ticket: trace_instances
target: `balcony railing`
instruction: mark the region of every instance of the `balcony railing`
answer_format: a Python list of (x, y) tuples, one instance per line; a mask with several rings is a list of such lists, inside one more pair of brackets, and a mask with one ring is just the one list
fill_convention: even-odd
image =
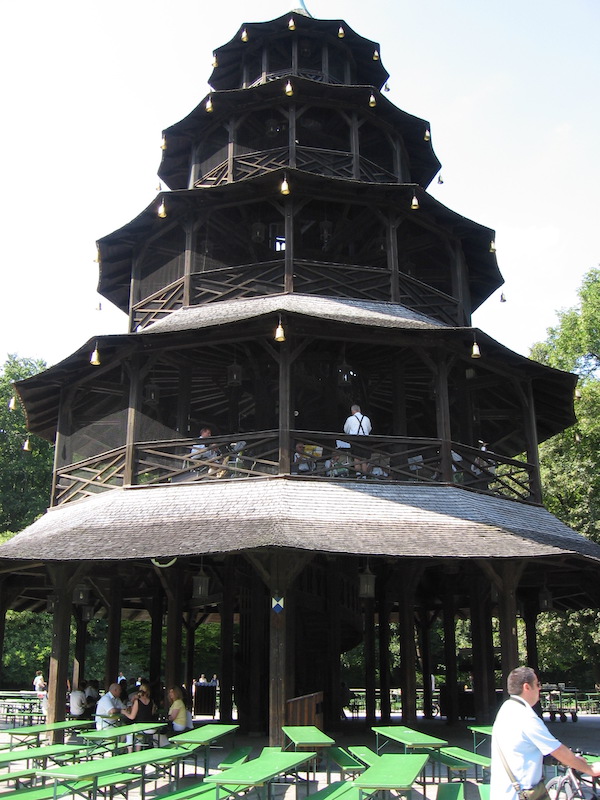
[[(358, 174), (355, 173), (355, 161), (352, 152), (297, 145), (295, 149), (295, 168), (314, 174), (346, 180), (358, 180), (369, 183), (399, 183), (399, 177), (392, 171), (359, 154), (357, 164)], [(194, 183), (195, 188), (222, 185), (232, 180), (236, 181), (263, 175), (278, 169), (290, 168), (292, 162), (288, 146), (275, 148), (235, 153), (232, 162), (232, 173), (230, 174), (228, 161), (224, 160), (206, 170)]]
[[(357, 436), (309, 431), (292, 431), (289, 443), (291, 458), (291, 474), (301, 479), (344, 481), (364, 480), (391, 483), (456, 484), (475, 491), (506, 498), (538, 503), (542, 500), (536, 494), (535, 467), (531, 464), (454, 442), (437, 439), (403, 437)], [(221, 480), (261, 478), (283, 474), (279, 462), (280, 442), (277, 430), (271, 430), (202, 439), (179, 439), (138, 443), (134, 447), (132, 484), (139, 485), (197, 483)], [(53, 505), (61, 504), (125, 485), (125, 446), (57, 470)]]

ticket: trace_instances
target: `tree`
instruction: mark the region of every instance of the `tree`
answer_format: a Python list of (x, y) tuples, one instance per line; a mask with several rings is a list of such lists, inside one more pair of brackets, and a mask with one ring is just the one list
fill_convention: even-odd
[[(50, 497), (53, 456), (53, 444), (27, 432), (24, 410), (17, 398), (15, 407), (13, 411), (8, 407), (14, 395), (13, 382), (33, 375), (46, 368), (43, 361), (9, 355), (0, 372), (0, 531), (17, 532), (33, 522), (48, 506)], [(28, 441), (29, 450), (23, 450), (23, 444)]]
[[(533, 346), (531, 354), (534, 359), (553, 367), (574, 372), (579, 376), (576, 409), (577, 421), (575, 425), (540, 446), (541, 473), (545, 505), (554, 515), (580, 533), (600, 543), (600, 268), (593, 268), (585, 275), (579, 293), (579, 302), (577, 306), (559, 312), (557, 325), (549, 329), (546, 341)], [(566, 674), (572, 682), (579, 681), (581, 686), (597, 682), (600, 676), (600, 612), (596, 610), (541, 614), (537, 626), (541, 670), (548, 679), (557, 681)]]
[(586, 273), (579, 294), (580, 303), (575, 307), (559, 312), (558, 324), (548, 330), (548, 339), (533, 346), (531, 356), (537, 360), (557, 368), (572, 371), (579, 375), (578, 397), (576, 405), (577, 421), (575, 425), (540, 446), (541, 471), (545, 503), (549, 510), (565, 523), (595, 541), (600, 541), (600, 270), (595, 268)]

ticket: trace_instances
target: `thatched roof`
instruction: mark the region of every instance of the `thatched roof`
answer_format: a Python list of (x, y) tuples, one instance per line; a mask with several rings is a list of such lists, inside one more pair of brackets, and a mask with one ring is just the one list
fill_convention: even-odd
[(53, 509), (0, 548), (0, 558), (39, 561), (90, 561), (113, 560), (117, 551), (121, 560), (239, 552), (273, 547), (329, 553), (433, 559), (505, 559), (573, 556), (600, 563), (600, 547), (564, 525), (542, 507), (481, 495), (455, 486), (398, 485), (370, 482), (331, 482), (281, 477), (249, 480), (220, 480), (210, 484), (145, 487), (112, 490), (89, 499)]

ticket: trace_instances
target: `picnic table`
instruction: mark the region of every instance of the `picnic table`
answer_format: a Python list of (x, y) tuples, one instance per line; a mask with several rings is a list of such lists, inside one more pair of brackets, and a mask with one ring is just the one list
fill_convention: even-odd
[(240, 726), (236, 724), (209, 723), (192, 730), (178, 734), (170, 738), (171, 742), (177, 745), (194, 745), (199, 749), (203, 749), (204, 761), (204, 776), (208, 775), (209, 765), (209, 752), (212, 745), (225, 736), (236, 731)]
[(45, 769), (48, 761), (54, 762), (56, 757), (62, 757), (75, 754), (82, 750), (81, 744), (56, 744), (54, 745), (48, 745), (32, 747), (16, 750), (16, 749), (0, 752), (0, 768), (18, 762), (26, 762), (28, 768), (31, 762), (37, 765), (42, 764)]
[(371, 728), (376, 734), (376, 752), (379, 754), (382, 749), (391, 741), (395, 741), (403, 745), (405, 754), (411, 749), (424, 748), (430, 748), (437, 749), (448, 746), (449, 742), (445, 740), (425, 734), (405, 726), (384, 726)]
[[(215, 800), (219, 800), (220, 787), (226, 787), (227, 795), (231, 795), (233, 787), (240, 787), (240, 791), (248, 789), (256, 789), (260, 797), (263, 793), (263, 800), (270, 800), (271, 794), (271, 785), (275, 778), (284, 772), (295, 771), (298, 767), (316, 757), (316, 752), (296, 751), (271, 751), (243, 764), (209, 776), (205, 777), (204, 783), (215, 783)], [(264, 795), (264, 789), (265, 785), (267, 789), (266, 799)]]
[(369, 795), (379, 791), (389, 791), (394, 790), (400, 793), (406, 793), (409, 800), (410, 800), (413, 785), (424, 768), (428, 759), (427, 755), (421, 754), (387, 754), (381, 756), (377, 762), (355, 778), (353, 784), (360, 789), (359, 800), (362, 800), (363, 793)]
[[(473, 751), (476, 752), (481, 745), (487, 740), (487, 737), (491, 737), (492, 733), (492, 725), (481, 725), (483, 726), (474, 725), (467, 728), (473, 733)], [(478, 736), (482, 737), (478, 740)]]
[(132, 736), (132, 744), (136, 745), (136, 736), (150, 732), (154, 732), (162, 728), (166, 727), (166, 723), (156, 722), (157, 723), (141, 722), (129, 724), (112, 726), (96, 730), (82, 732), (82, 736), (87, 742), (96, 743), (107, 750), (112, 746), (116, 755), (120, 741), (123, 737)]
[(36, 776), (54, 781), (55, 797), (61, 788), (70, 790), (72, 794), (79, 794), (92, 800), (97, 800), (99, 779), (112, 773), (132, 772), (132, 780), (140, 778), (140, 799), (145, 800), (146, 768), (150, 766), (165, 771), (175, 766), (175, 781), (177, 786), (178, 778), (178, 763), (190, 753), (189, 749), (176, 747), (167, 747), (163, 748), (153, 748), (111, 757), (80, 762), (76, 764), (49, 769), (36, 770)]
[[(327, 776), (327, 782), (330, 783), (330, 773), (331, 769), (328, 751), (335, 744), (335, 740), (327, 735), (314, 725), (301, 725), (299, 726), (283, 726), (282, 730), (289, 742), (285, 744), (284, 749), (288, 749), (292, 744), (295, 751), (306, 748), (317, 751), (317, 757), (320, 749), (325, 749), (327, 752), (326, 766)], [(313, 763), (313, 772), (316, 773), (316, 757)]]
[(93, 721), (89, 720), (67, 720), (65, 721), (50, 723), (43, 723), (27, 726), (20, 726), (13, 729), (5, 730), (4, 734), (9, 736), (10, 747), (13, 747), (13, 739), (16, 739), (14, 746), (28, 745), (35, 741), (36, 746), (39, 746), (41, 736), (48, 733), (53, 733), (59, 731), (66, 731), (81, 730), (93, 726)]

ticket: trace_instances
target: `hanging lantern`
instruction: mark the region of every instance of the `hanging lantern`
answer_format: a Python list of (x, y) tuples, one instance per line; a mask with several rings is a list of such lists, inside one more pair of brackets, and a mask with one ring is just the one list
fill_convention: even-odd
[(290, 193), (290, 189), (289, 184), (287, 180), (287, 177), (284, 176), (280, 186), (280, 193), (283, 195), (289, 195)]
[(368, 564), (363, 572), (359, 574), (359, 598), (375, 598), (375, 583), (376, 577), (370, 570)]
[(205, 109), (207, 113), (212, 113), (214, 109), (213, 107), (212, 98), (209, 96), (205, 104)]
[(282, 324), (281, 315), (279, 315), (279, 320), (278, 325), (275, 331), (274, 340), (278, 342), (285, 342), (285, 334), (284, 329)]
[(248, 41), (249, 37), (246, 29), (244, 29), (241, 34), (241, 41), (245, 43)]
[(419, 207), (419, 202), (415, 192), (414, 192), (411, 202), (410, 208), (413, 210), (418, 210), (420, 206)]
[(158, 209), (157, 213), (159, 218), (163, 219), (167, 217), (167, 213), (166, 206), (164, 199), (161, 199), (161, 202), (158, 208)]
[(345, 32), (343, 27), (341, 26), (340, 26), (337, 34), (338, 38), (343, 39), (345, 36)]
[(291, 17), (288, 22), (288, 28), (290, 31), (294, 31), (296, 28), (295, 22), (293, 18), (294, 17)]
[(193, 584), (192, 593), (193, 598), (198, 599), (203, 599), (209, 596), (210, 582), (210, 578), (201, 567), (200, 574), (193, 576), (192, 580)]
[(431, 138), (431, 134), (429, 129), (426, 129), (424, 135), (424, 141), (429, 142)]
[(374, 94), (372, 92), (371, 94), (368, 103), (369, 107), (371, 107), (372, 108), (376, 106), (377, 102), (377, 101)]
[(380, 57), (379, 53), (377, 49), (375, 49), (372, 57), (373, 61), (379, 61)]
[(89, 604), (90, 598), (90, 588), (85, 584), (78, 584), (75, 588), (73, 592), (73, 596), (72, 601), (75, 605), (80, 605), (80, 606)]
[(292, 85), (290, 81), (288, 80), (285, 86), (284, 90), (286, 95), (289, 97), (293, 96), (294, 92), (293, 86)]

